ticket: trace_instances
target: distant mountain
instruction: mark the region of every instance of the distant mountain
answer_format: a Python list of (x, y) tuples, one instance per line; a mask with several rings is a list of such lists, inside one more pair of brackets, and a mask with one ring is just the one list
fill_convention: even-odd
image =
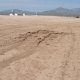
[(12, 10), (8, 10), (0, 11), (0, 15), (9, 15), (11, 13), (13, 14), (17, 13), (19, 15), (23, 15), (24, 12), (26, 15), (35, 15), (35, 12), (23, 11), (24, 10), (14, 9)]
[[(52, 10), (50, 10), (41, 12), (37, 12), (37, 15), (44, 15), (57, 16), (80, 16), (80, 8), (69, 9), (60, 7)], [(15, 14), (16, 13), (19, 15), (23, 15), (24, 12), (26, 15), (36, 15), (36, 12), (33, 12), (21, 10), (17, 9), (12, 9), (14, 10), (8, 10), (0, 11), (0, 15), (9, 15), (11, 13)]]
[(59, 7), (61, 8), (57, 8), (53, 10), (45, 11), (38, 13), (40, 15), (47, 15), (60, 16), (80, 16), (80, 8), (71, 9), (63, 8)]
[(80, 12), (80, 8), (76, 8), (72, 9), (72, 10), (76, 12)]

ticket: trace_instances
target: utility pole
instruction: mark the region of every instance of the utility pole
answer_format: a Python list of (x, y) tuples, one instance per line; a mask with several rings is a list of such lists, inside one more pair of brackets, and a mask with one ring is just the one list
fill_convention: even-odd
[(36, 17), (38, 15), (36, 11)]

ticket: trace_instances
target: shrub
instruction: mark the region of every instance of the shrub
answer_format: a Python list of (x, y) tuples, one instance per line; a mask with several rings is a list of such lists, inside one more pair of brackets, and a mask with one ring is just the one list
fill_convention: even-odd
[(76, 16), (76, 18), (79, 18), (79, 16)]

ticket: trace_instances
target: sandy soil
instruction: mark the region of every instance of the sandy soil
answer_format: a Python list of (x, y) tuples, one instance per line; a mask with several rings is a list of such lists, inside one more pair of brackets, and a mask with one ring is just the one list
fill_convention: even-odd
[(39, 16), (34, 16), (18, 17), (20, 16), (14, 17), (4, 16), (0, 16), (0, 80), (80, 80), (80, 19), (65, 17)]

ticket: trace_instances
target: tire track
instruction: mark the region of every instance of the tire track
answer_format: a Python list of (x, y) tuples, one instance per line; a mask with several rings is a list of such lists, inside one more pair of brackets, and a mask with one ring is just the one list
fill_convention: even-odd
[(64, 55), (64, 62), (63, 60), (61, 67), (60, 65), (61, 69), (61, 75), (60, 80), (65, 80), (66, 77), (70, 77), (69, 74), (66, 73), (66, 72), (68, 68), (69, 63), (71, 55), (73, 54), (75, 42), (75, 33), (71, 33), (72, 37), (72, 41), (70, 49), (67, 53), (67, 54)]
[[(11, 52), (10, 52), (6, 54), (4, 52), (4, 55), (2, 55), (3, 57), (4, 58), (0, 59), (0, 70), (8, 66), (13, 62), (24, 58), (27, 57), (28, 57), (34, 54), (34, 53), (41, 43), (44, 42), (47, 38), (51, 38), (49, 37), (53, 35), (53, 40), (57, 40), (55, 39), (54, 35), (57, 36), (56, 38), (60, 37), (58, 36), (63, 36), (64, 37), (66, 35), (71, 35), (71, 33), (66, 33), (62, 32), (58, 33), (60, 32), (51, 31), (43, 30), (39, 30), (34, 32), (29, 32), (25, 34), (21, 34), (17, 37), (14, 39), (14, 41), (19, 43), (19, 44), (20, 45), (15, 46), (15, 48), (10, 47), (12, 48), (9, 49), (14, 50), (12, 49), (16, 49), (20, 52), (18, 52), (14, 54), (15, 53), (12, 54), (13, 53)], [(11, 54), (13, 55), (10, 56), (9, 58), (8, 54)], [(22, 43), (20, 44), (19, 41), (20, 42)], [(64, 61), (67, 62), (67, 61), (68, 60)], [(7, 50), (9, 50), (8, 48)]]

